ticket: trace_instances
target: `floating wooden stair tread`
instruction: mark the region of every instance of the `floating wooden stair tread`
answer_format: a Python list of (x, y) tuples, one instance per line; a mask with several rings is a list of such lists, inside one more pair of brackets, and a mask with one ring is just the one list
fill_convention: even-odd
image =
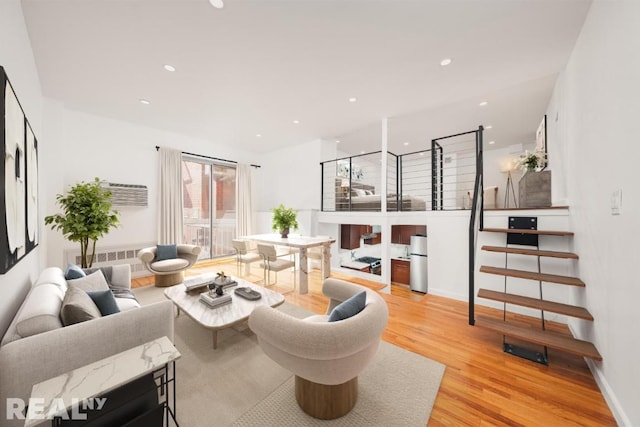
[(583, 287), (586, 285), (578, 278), (573, 277), (527, 271), (487, 266), (480, 266), (480, 272), (499, 275), (546, 282)]
[(519, 326), (495, 319), (484, 317), (478, 317), (474, 325), (498, 332), (504, 335), (556, 349), (580, 356), (589, 358), (594, 360), (601, 361), (602, 357), (592, 343), (576, 339), (572, 337), (551, 332)]
[(551, 236), (573, 236), (575, 233), (568, 231), (555, 231), (543, 230), (521, 229), (514, 229), (492, 228), (485, 228), (480, 231), (491, 232), (505, 233), (526, 234), (548, 235)]
[(593, 317), (585, 308), (571, 305), (517, 295), (484, 289), (480, 289), (478, 292), (478, 297), (532, 308), (566, 315), (587, 320), (593, 321)]
[(496, 252), (528, 255), (548, 257), (570, 259), (577, 259), (579, 258), (577, 254), (569, 252), (554, 251), (544, 250), (538, 250), (519, 248), (508, 247), (490, 246), (482, 246), (482, 250)]

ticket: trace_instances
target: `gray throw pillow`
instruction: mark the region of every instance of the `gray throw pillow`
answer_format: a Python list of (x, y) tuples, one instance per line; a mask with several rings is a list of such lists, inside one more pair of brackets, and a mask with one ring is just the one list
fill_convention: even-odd
[(355, 315), (364, 309), (366, 302), (366, 290), (352, 296), (335, 307), (330, 314), (328, 321), (332, 322), (346, 319)]
[(155, 261), (158, 261), (177, 258), (177, 245), (157, 245)]
[(88, 295), (93, 301), (98, 308), (102, 316), (105, 316), (117, 313), (121, 312), (120, 311), (112, 291), (108, 290), (106, 291), (93, 291), (87, 292)]
[(69, 287), (65, 295), (60, 313), (61, 321), (66, 326), (102, 317), (100, 311), (96, 305), (86, 292), (78, 288)]
[(71, 280), (67, 280), (68, 286), (78, 288), (86, 292), (91, 291), (100, 291), (109, 290), (109, 287), (105, 278), (102, 271), (98, 270), (90, 274), (85, 277)]

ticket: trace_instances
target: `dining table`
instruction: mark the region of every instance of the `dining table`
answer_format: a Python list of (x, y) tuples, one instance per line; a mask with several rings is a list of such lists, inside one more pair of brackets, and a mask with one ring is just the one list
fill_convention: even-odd
[(261, 234), (241, 236), (240, 239), (261, 243), (294, 248), (299, 250), (298, 286), (298, 293), (303, 294), (308, 294), (308, 266), (307, 251), (309, 248), (322, 246), (322, 275), (323, 279), (330, 276), (330, 247), (336, 240), (330, 237), (318, 237), (295, 235), (290, 235), (284, 239), (280, 234)]

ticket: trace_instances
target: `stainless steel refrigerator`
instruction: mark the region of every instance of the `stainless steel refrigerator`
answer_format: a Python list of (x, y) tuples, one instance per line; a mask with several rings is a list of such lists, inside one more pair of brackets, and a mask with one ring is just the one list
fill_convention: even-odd
[(427, 235), (414, 235), (410, 237), (410, 246), (409, 250), (410, 256), (410, 289), (417, 292), (428, 293), (428, 268), (427, 245)]

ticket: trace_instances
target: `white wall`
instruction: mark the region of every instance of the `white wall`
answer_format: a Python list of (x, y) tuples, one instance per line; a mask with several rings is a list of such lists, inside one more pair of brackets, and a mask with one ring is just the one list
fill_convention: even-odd
[[(535, 150), (535, 143), (531, 142), (527, 144), (515, 144), (508, 147), (496, 149), (485, 149), (483, 156), (483, 164), (484, 168), (483, 175), (485, 188), (493, 186), (498, 186), (497, 201), (497, 207), (502, 208), (505, 204), (505, 199), (507, 178), (507, 174), (503, 171), (510, 160), (516, 159), (527, 150), (531, 151)], [(523, 170), (517, 169), (512, 172), (513, 189), (515, 194), (515, 200), (518, 201), (518, 183), (523, 174)], [(515, 207), (511, 193), (509, 194), (509, 207)]]
[[(4, 67), (18, 98), (38, 140), (41, 156), (46, 150), (47, 137), (42, 133), (42, 106), (43, 102), (39, 80), (19, 0), (1, 0), (0, 5), (0, 64)], [(42, 236), (42, 226), (40, 227), (40, 244), (8, 272), (0, 277), (0, 334), (3, 334), (20, 303), (28, 291), (32, 281), (36, 279), (42, 264), (44, 249), (47, 243), (46, 237)], [(40, 160), (39, 201), (41, 211), (45, 200), (43, 195), (47, 193), (46, 176), (48, 169)]]
[[(638, 182), (638, 118), (640, 114), (640, 82), (640, 1), (594, 1), (567, 66), (557, 83), (551, 103), (547, 109), (549, 134), (560, 140), (549, 145), (550, 167), (553, 171), (554, 199), (569, 198), (572, 228), (575, 232), (574, 249), (581, 257), (576, 273), (586, 282), (586, 296), (575, 295), (576, 302), (586, 304), (596, 320), (591, 324), (573, 322), (572, 327), (578, 336), (593, 341), (603, 357), (603, 362), (590, 365), (620, 425), (640, 426), (640, 408), (638, 398), (640, 341), (635, 328), (640, 321), (640, 283), (637, 270), (638, 260), (637, 240), (640, 235), (640, 212)], [(610, 193), (622, 188), (624, 202), (622, 215), (612, 216), (610, 212)]]
[(296, 209), (320, 209), (320, 196), (321, 170), (320, 161), (323, 150), (323, 140), (315, 140), (310, 142), (295, 145), (279, 150), (267, 153), (260, 157), (261, 167), (257, 174), (256, 188), (258, 192), (257, 209), (261, 211), (267, 211), (281, 203), (288, 207)]
[[(45, 121), (48, 137), (46, 144), (50, 148), (41, 159), (41, 163), (53, 165), (47, 179), (50, 183), (48, 194), (50, 198), (47, 208), (42, 214), (47, 215), (60, 211), (54, 202), (55, 194), (63, 193), (71, 186), (81, 181), (91, 181), (95, 177), (111, 182), (144, 185), (148, 187), (149, 204), (146, 208), (134, 207), (117, 208), (120, 212), (120, 227), (112, 230), (102, 239), (98, 240), (98, 247), (114, 247), (157, 242), (157, 186), (158, 178), (156, 145), (169, 147), (199, 154), (249, 163), (259, 163), (257, 157), (246, 152), (235, 150), (231, 144), (218, 144), (173, 133), (89, 114), (68, 109), (56, 101), (48, 100), (45, 104)], [(51, 241), (48, 247), (48, 265), (62, 266), (64, 250), (77, 248), (78, 244), (64, 240), (59, 232), (46, 229)]]

